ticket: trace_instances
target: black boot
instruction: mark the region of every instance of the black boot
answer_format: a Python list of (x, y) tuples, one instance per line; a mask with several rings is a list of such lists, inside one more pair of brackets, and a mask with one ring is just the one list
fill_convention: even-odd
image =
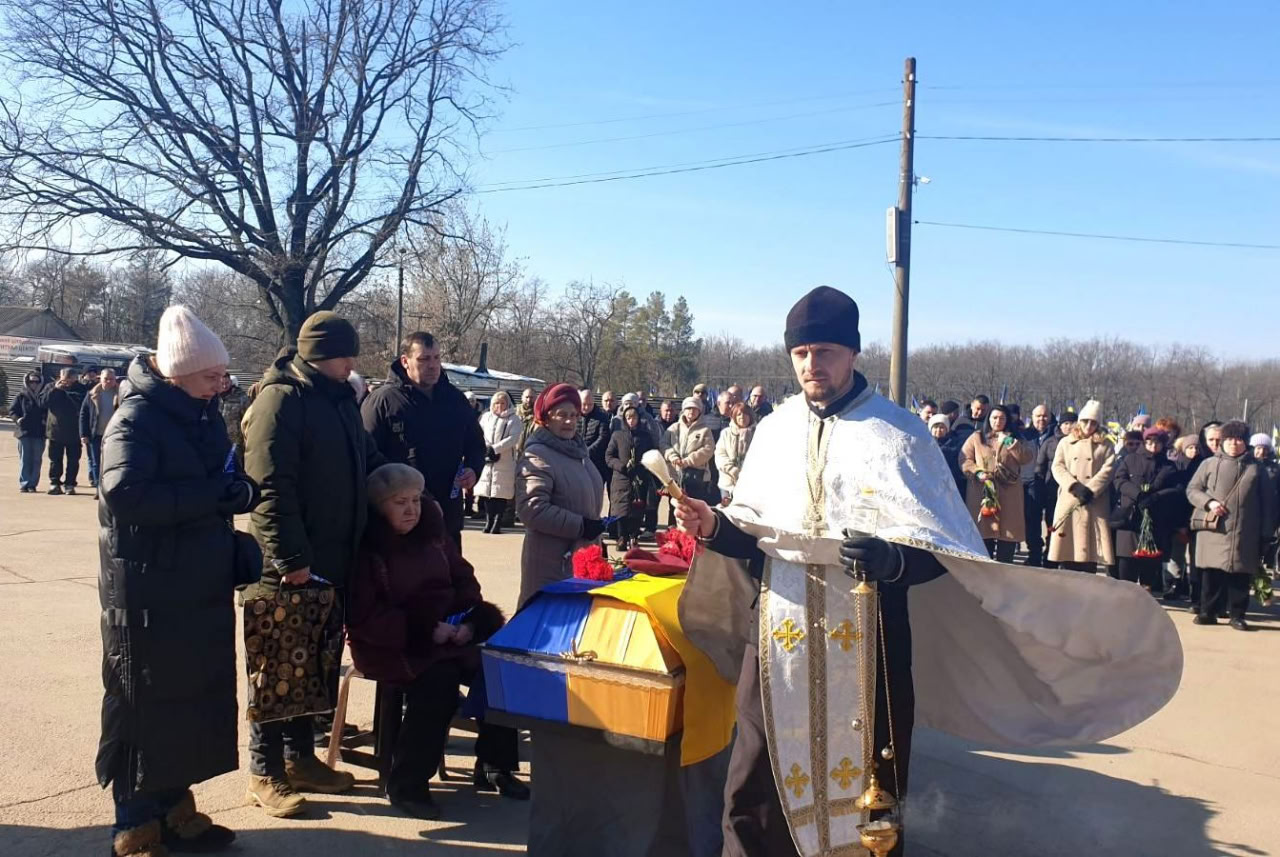
[(181, 853), (212, 853), (227, 849), (236, 838), (235, 832), (227, 828), (213, 823), (208, 816), (197, 811), (192, 793), (188, 791), (175, 807), (166, 814), (162, 824), (163, 841), (169, 851)]
[(473, 774), (473, 783), (478, 791), (496, 791), (503, 796), (517, 800), (528, 800), (531, 793), (528, 786), (514, 777), (509, 771), (504, 771), (477, 761)]

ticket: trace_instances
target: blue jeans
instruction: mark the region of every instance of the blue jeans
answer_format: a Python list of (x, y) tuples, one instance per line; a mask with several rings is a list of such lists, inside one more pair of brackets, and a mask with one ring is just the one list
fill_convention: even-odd
[(142, 826), (153, 820), (162, 819), (186, 794), (189, 788), (177, 788), (154, 792), (136, 792), (126, 797), (120, 784), (120, 777), (113, 782), (113, 796), (115, 803), (115, 823), (113, 827), (113, 835)]
[(19, 483), (21, 488), (28, 488), (34, 490), (38, 485), (40, 470), (45, 444), (45, 438), (28, 436), (17, 439), (19, 451), (20, 468)]
[(96, 435), (91, 438), (89, 443), (86, 447), (86, 453), (87, 457), (89, 478), (92, 485), (97, 486), (100, 474), (100, 462), (103, 437), (100, 435)]

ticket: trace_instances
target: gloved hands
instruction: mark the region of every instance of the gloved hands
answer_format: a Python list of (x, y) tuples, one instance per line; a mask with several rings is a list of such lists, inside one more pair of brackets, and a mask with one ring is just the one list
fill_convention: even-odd
[(257, 484), (244, 475), (236, 475), (229, 480), (217, 502), (216, 507), (219, 514), (226, 515), (235, 515), (247, 513), (257, 504), (259, 494)]
[(1140, 511), (1145, 511), (1150, 507), (1154, 499), (1152, 495), (1148, 493), (1145, 493), (1140, 495), (1136, 502), (1136, 508)]
[(500, 456), (494, 449), (492, 446), (486, 446), (486, 461), (489, 463), (493, 463), (499, 460)]
[(604, 531), (604, 525), (602, 521), (598, 519), (588, 519), (584, 518), (582, 525), (582, 538), (589, 541), (597, 539)]
[(850, 574), (858, 570), (865, 574), (867, 580), (875, 582), (887, 582), (895, 579), (902, 573), (903, 559), (900, 550), (897, 546), (877, 537), (860, 535), (852, 537), (846, 529), (844, 540), (840, 549), (840, 562)]
[(1081, 505), (1088, 505), (1094, 500), (1094, 492), (1082, 483), (1078, 482), (1070, 486), (1069, 491), (1074, 496), (1080, 501)]

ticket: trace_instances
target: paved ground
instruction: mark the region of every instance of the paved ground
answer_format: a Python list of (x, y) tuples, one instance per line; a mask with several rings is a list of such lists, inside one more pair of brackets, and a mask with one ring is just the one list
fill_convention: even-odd
[[(1030, 755), (997, 754), (929, 732), (917, 732), (912, 766), (913, 806), (908, 822), (910, 855), (1177, 855), (1280, 855), (1280, 750), (1272, 739), (1280, 714), (1280, 678), (1275, 670), (1280, 612), (1251, 616), (1260, 630), (1252, 634), (1192, 626), (1185, 611), (1174, 614), (1186, 651), (1186, 670), (1180, 695), (1154, 719), (1105, 744)], [(94, 504), (89, 497), (20, 496), (16, 490), (16, 446), (7, 428), (0, 432), (0, 721), (7, 729), (0, 775), (0, 856), (46, 857), (103, 853), (111, 803), (92, 777), (101, 687), (96, 587), (97, 557)], [(196, 787), (201, 807), (241, 833), (239, 853), (274, 857), (422, 853), (442, 855), (499, 855), (524, 852), (527, 805), (478, 795), (465, 783), (439, 786), (446, 821), (429, 825), (397, 816), (374, 793), (371, 772), (355, 769), (362, 782), (356, 795), (313, 799), (311, 815), (299, 820), (272, 820), (244, 805), (244, 774), (232, 773)], [(489, 598), (511, 608), (517, 588), (520, 535), (467, 533), (466, 547)], [(367, 683), (357, 682), (351, 705), (352, 716), (366, 726), (373, 708)], [(469, 769), (468, 742), (459, 738), (451, 747), (453, 767)]]

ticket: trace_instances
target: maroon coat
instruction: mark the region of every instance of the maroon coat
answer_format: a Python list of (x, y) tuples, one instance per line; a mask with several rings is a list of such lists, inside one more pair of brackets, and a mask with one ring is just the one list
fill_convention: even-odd
[[(482, 600), (481, 589), (472, 569), (445, 532), (441, 511), (435, 502), (423, 502), (421, 520), (414, 530), (403, 536), (395, 534), (376, 511), (372, 515), (351, 581), (347, 615), (347, 632), (355, 667), (368, 678), (403, 683), (411, 682), (431, 664), (443, 658), (462, 658), (475, 669), (480, 665), (477, 645), (501, 628), (505, 619), (497, 607)], [(448, 616), (470, 610), (463, 622), (473, 625), (474, 642), (465, 646), (434, 644), (431, 632)]]

